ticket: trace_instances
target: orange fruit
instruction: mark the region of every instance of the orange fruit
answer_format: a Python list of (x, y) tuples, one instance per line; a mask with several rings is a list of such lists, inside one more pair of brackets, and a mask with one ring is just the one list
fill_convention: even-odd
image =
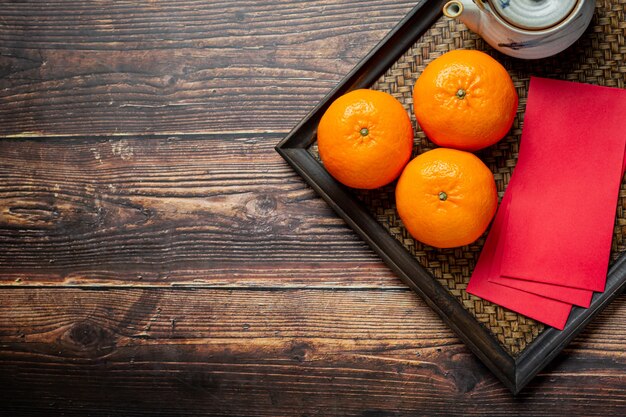
[(510, 75), (500, 63), (485, 53), (474, 50), (453, 50), (437, 58), (429, 64), (418, 78), (413, 91), (414, 110), (417, 121), (429, 139), (438, 145), (462, 150), (475, 151), (493, 145), (505, 136), (512, 126), (518, 105), (518, 97)]
[(322, 117), (318, 126), (317, 137), (319, 153), (325, 168), (338, 181), (352, 188), (371, 189), (388, 184), (398, 177), (411, 156), (413, 144), (413, 130), (408, 113), (399, 101), (386, 92), (359, 88), (340, 97), (332, 103)]
[(496, 211), (498, 199), (494, 177), (488, 167), (472, 153), (446, 148), (437, 148), (417, 156), (406, 166), (396, 186), (396, 207), (404, 226), (415, 239), (428, 245), (440, 248), (448, 248), (462, 246), (472, 243), (484, 233)]

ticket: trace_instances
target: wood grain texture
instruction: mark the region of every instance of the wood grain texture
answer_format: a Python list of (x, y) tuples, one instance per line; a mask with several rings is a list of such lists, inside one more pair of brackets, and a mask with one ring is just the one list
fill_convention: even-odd
[(140, 2), (116, 1), (66, 1), (51, 2), (9, 2), (0, 8), (0, 135), (22, 135), (193, 132), (287, 132), (415, 5), (414, 1), (369, 0), (189, 1), (156, 0)]
[(625, 297), (621, 297), (515, 399), (415, 294), (407, 289), (351, 230), (289, 169), (272, 148), (416, 3), (404, 0), (148, 1), (64, 1), (2, 2), (0, 12), (0, 416), (245, 416), (538, 416), (598, 416), (626, 414)]
[(625, 412), (626, 356), (622, 347), (626, 340), (626, 297), (621, 297), (543, 373), (516, 399), (493, 377), (437, 317), (409, 291), (366, 290), (362, 291), (292, 290), (276, 291), (135, 289), (99, 291), (60, 289), (3, 289), (0, 296), (7, 301), (0, 306), (0, 402), (7, 415), (73, 414), (142, 416), (147, 415), (250, 415), (267, 416), (298, 415), (396, 416), (405, 415), (432, 416), (502, 416), (621, 415)]
[(125, 285), (286, 286), (363, 287), (380, 286), (403, 287), (379, 259), (286, 164), (273, 149), (279, 138), (275, 136), (203, 135), (109, 138), (90, 137), (82, 138), (15, 139), (0, 141), (0, 262), (0, 282), (6, 285)]

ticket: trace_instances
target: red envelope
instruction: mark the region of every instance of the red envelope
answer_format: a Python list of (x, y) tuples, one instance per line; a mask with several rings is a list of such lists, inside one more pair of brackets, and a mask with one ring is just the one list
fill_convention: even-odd
[(500, 274), (508, 277), (603, 292), (607, 273), (614, 220), (626, 142), (626, 91), (584, 84), (537, 78), (531, 79), (522, 137), (523, 156), (515, 168), (525, 174), (517, 176), (504, 242)]
[(488, 280), (500, 270), (499, 260), (496, 256), (496, 250), (500, 243), (504, 217), (506, 213), (501, 205), (492, 224), (491, 228), (476, 265), (466, 291), (477, 296), (546, 324), (562, 330), (567, 322), (572, 306), (571, 304), (566, 303), (527, 292), (494, 283)]
[[(502, 285), (539, 295), (587, 308), (589, 307), (593, 295), (593, 291), (585, 290), (530, 281), (514, 279), (498, 275), (500, 271), (494, 271), (490, 277), (490, 281)], [(515, 173), (507, 188), (507, 190), (501, 204), (506, 213), (504, 223), (502, 229), (505, 235), (508, 223), (508, 218), (509, 198), (514, 187)], [(501, 259), (496, 263), (501, 264), (501, 260), (503, 245), (498, 245), (495, 256)], [(622, 166), (622, 178), (626, 170), (626, 157)], [(523, 146), (519, 155), (519, 159), (523, 158)]]
[[(501, 204), (501, 209), (503, 212), (501, 240), (497, 246), (494, 257), (496, 260), (492, 266), (492, 271), (489, 277), (490, 282), (542, 296), (586, 308), (590, 306), (593, 291), (579, 289), (523, 280), (519, 280), (501, 276), (499, 268), (501, 264), (504, 246), (502, 243), (507, 232), (510, 196), (515, 194), (512, 185), (515, 181), (511, 180)], [(495, 266), (499, 267), (496, 270)]]

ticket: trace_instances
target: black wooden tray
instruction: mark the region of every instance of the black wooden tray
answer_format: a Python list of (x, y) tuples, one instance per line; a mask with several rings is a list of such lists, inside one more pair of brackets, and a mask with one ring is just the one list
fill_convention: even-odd
[[(441, 9), (446, 0), (426, 0), (417, 5), (338, 85), (275, 149), (380, 256), (399, 277), (428, 303), (486, 365), (513, 393), (517, 393), (577, 335), (626, 285), (626, 259), (622, 236), (626, 231), (616, 225), (611, 267), (609, 271), (605, 292), (594, 294), (590, 309), (574, 307), (564, 331), (546, 327), (495, 306), (499, 316), (507, 315), (515, 327), (530, 328), (532, 332), (518, 350), (507, 348), (507, 339), (477, 318), (477, 313), (465, 301), (482, 304), (483, 300), (470, 300), (464, 291), (463, 282), (452, 294), (450, 286), (442, 285), (441, 277), (433, 276), (433, 269), (402, 243), (408, 235), (394, 236), (390, 231), (393, 227), (384, 224), (373, 212), (367, 197), (340, 184), (327, 173), (316, 157), (315, 146), (317, 125), (326, 108), (338, 97), (354, 89), (379, 87), (385, 83), (385, 75), (395, 68), (399, 71), (407, 71), (407, 67), (399, 68), (398, 61), (410, 51), (418, 57), (419, 66), (428, 61), (426, 48), (416, 44), (425, 36), (431, 36), (429, 42), (435, 45), (430, 52), (437, 56), (438, 42), (446, 42), (448, 49), (471, 46), (486, 51), (502, 62), (512, 74), (519, 91), (524, 92), (524, 82), (532, 75), (552, 76), (571, 80), (623, 87), (623, 77), (611, 78), (611, 74), (619, 74), (619, 69), (613, 69), (605, 77), (602, 68), (616, 64), (606, 51), (612, 48), (603, 42), (611, 37), (609, 31), (617, 29), (598, 16), (610, 9), (613, 14), (615, 7), (609, 0), (599, 1), (594, 20), (586, 33), (567, 55), (544, 61), (524, 61), (508, 58), (492, 50), (474, 34), (469, 33), (461, 23), (451, 28), (447, 22), (442, 23)], [(501, 149), (495, 148), (494, 155), (509, 153), (508, 160), (498, 162), (498, 156), (482, 155), (493, 159), (491, 166), (495, 174), (498, 164), (514, 165), (523, 115), (520, 114), (512, 133)], [(399, 85), (396, 79), (391, 91), (398, 94), (411, 90), (412, 85)], [(506, 171), (500, 172), (499, 189), (501, 195), (510, 177)], [(417, 129), (417, 148), (428, 148), (427, 140)], [(484, 241), (484, 237), (471, 249), (479, 253)], [(442, 254), (449, 257), (459, 256), (459, 252), (449, 251)], [(437, 21), (441, 30), (433, 34), (432, 29)], [(626, 218), (626, 210), (618, 210), (618, 214)], [(626, 207), (626, 199), (620, 198), (621, 207)], [(465, 269), (472, 269), (474, 264), (470, 262)], [(430, 247), (435, 256), (442, 255)], [(526, 103), (523, 93), (519, 101)]]

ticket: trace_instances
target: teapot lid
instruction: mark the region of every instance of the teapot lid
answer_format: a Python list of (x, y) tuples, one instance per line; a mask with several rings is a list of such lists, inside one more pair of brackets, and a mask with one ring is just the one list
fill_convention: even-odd
[(489, 2), (500, 16), (505, 20), (512, 25), (523, 29), (532, 30), (539, 30), (548, 28), (557, 24), (566, 18), (572, 11), (579, 0), (490, 0)]

